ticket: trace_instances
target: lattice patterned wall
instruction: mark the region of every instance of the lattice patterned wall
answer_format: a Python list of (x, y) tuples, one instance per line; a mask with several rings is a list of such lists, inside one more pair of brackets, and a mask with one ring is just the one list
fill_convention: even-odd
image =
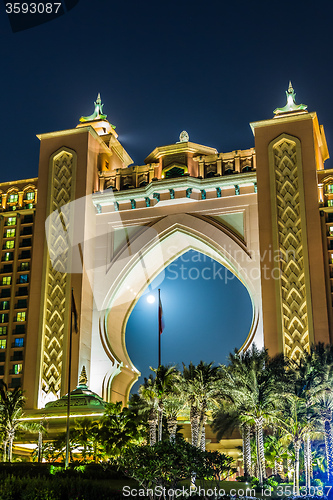
[(300, 160), (297, 156), (297, 147), (295, 142), (287, 139), (283, 139), (273, 145), (274, 164), (278, 247), (280, 255), (280, 280), (284, 351), (287, 356), (294, 359), (299, 357), (301, 351), (309, 348), (308, 306), (307, 302), (304, 254), (305, 250), (304, 244), (306, 240), (305, 229), (305, 220), (302, 220), (302, 210), (300, 196), (300, 189), (303, 189), (300, 174), (301, 165)]
[[(51, 224), (49, 229), (47, 269), (45, 291), (43, 330), (41, 380), (41, 406), (59, 397), (61, 388), (64, 347), (67, 337), (66, 327), (67, 323), (68, 309), (66, 311), (66, 299), (69, 295), (70, 283), (66, 272), (69, 255), (68, 250), (68, 242), (59, 231), (56, 224)], [(73, 154), (63, 151), (52, 159), (51, 175), (53, 179), (49, 202), (49, 213), (56, 211), (73, 199), (73, 189), (75, 169)], [(62, 211), (63, 223), (64, 227), (69, 228), (69, 221), (65, 211)], [(51, 261), (57, 265), (52, 265)]]

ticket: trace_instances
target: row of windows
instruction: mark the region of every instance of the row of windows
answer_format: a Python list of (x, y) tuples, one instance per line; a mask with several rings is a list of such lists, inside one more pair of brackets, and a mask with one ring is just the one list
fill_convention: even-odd
[[(27, 306), (27, 299), (18, 299), (18, 300), (15, 307), (17, 309), (26, 308)], [(10, 307), (10, 301), (6, 301), (1, 301), (0, 304), (0, 310), (8, 310)]]
[[(14, 329), (13, 334), (21, 334), (19, 335), (25, 334), (25, 325), (19, 324), (15, 326), (15, 331)], [(8, 328), (9, 327), (0, 325), (0, 336), (7, 335), (8, 329)]]
[[(11, 285), (12, 276), (3, 276), (2, 279), (1, 284), (4, 285)], [(27, 274), (23, 274), (19, 276), (18, 283), (20, 284), (24, 283), (28, 283), (28, 279), (29, 275)]]
[[(9, 203), (13, 203), (17, 202), (19, 197), (18, 193), (12, 193), (7, 198)], [(34, 191), (27, 191), (25, 195), (25, 200), (34, 200), (35, 196), (35, 195)]]
[[(15, 338), (13, 346), (14, 348), (23, 347), (24, 345), (24, 338)], [(7, 343), (7, 339), (0, 339), (0, 349), (6, 349)]]
[[(26, 320), (26, 313), (25, 311), (21, 312), (17, 312), (16, 316), (16, 320), (15, 318), (14, 321), (19, 322), (25, 322)], [(9, 317), (10, 316), (6, 313), (0, 313), (0, 323), (8, 323)]]
[[(9, 240), (7, 241), (6, 241), (4, 246), (3, 248), (7, 249), (11, 249), (15, 248), (15, 241), (13, 240)], [(24, 246), (31, 246), (31, 239), (30, 238), (22, 240), (21, 247)]]

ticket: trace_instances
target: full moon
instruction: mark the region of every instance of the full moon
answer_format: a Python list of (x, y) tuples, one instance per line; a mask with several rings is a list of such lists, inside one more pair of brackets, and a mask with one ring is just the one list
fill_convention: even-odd
[(155, 297), (152, 295), (148, 295), (147, 300), (147, 301), (149, 304), (153, 304), (155, 301)]

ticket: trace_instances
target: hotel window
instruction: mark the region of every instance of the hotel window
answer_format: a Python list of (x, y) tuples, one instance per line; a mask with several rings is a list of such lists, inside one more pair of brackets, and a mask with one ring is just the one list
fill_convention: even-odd
[(7, 229), (5, 234), (7, 235), (5, 236), (6, 238), (15, 237), (15, 234), (16, 230), (14, 229)]
[(16, 338), (14, 343), (14, 347), (23, 347), (24, 345), (24, 339), (22, 338)]
[(5, 339), (0, 339), (0, 349), (5, 349), (6, 347), (7, 340)]
[(29, 262), (22, 262), (20, 266), (20, 270), (22, 270), (20, 271), (29, 270)]
[(329, 193), (333, 193), (333, 184), (326, 184), (326, 192)]
[(8, 198), (8, 200), (10, 203), (14, 203), (18, 201), (18, 194), (16, 193), (14, 194), (10, 194)]
[(0, 303), (0, 308), (1, 310), (5, 310), (9, 309), (9, 301), (3, 301), (1, 302)]
[(33, 208), (33, 203), (29, 203), (25, 205), (27, 206), (24, 208), (31, 209)]
[(33, 191), (30, 191), (26, 193), (26, 200), (34, 200), (35, 194)]
[(18, 312), (17, 314), (16, 321), (19, 322), (24, 322), (26, 319), (26, 312)]
[(7, 323), (8, 321), (8, 314), (3, 313), (1, 314), (0, 315), (0, 323)]
[(15, 241), (13, 240), (8, 240), (10, 241), (6, 241), (5, 248), (8, 249), (13, 249), (15, 245)]
[(331, 199), (327, 201), (327, 205), (329, 206), (333, 206), (333, 200)]
[(13, 253), (11, 252), (6, 252), (4, 255), (4, 256), (3, 260), (6, 261), (14, 260), (13, 259)]
[(7, 220), (7, 221), (6, 225), (8, 226), (12, 226), (16, 225), (16, 217), (9, 217)]
[(16, 374), (16, 375), (21, 373), (22, 371), (22, 364), (17, 364), (13, 365), (13, 373)]
[(0, 335), (7, 335), (7, 326), (0, 326)]
[(11, 283), (11, 276), (6, 276), (2, 278), (2, 285), (10, 285)]
[(20, 275), (19, 279), (19, 283), (21, 284), (24, 283), (28, 283), (28, 274), (24, 274)]

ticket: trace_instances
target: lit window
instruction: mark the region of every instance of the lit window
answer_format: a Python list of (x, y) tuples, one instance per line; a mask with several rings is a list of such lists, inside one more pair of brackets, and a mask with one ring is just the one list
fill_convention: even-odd
[(13, 253), (11, 252), (6, 252), (4, 255), (4, 259), (2, 260), (6, 261), (9, 261), (13, 259)]
[(7, 220), (7, 224), (5, 225), (9, 226), (13, 226), (16, 225), (16, 217), (10, 217)]
[(330, 200), (327, 201), (328, 206), (333, 206), (333, 200), (332, 199)]
[(0, 323), (7, 323), (8, 321), (8, 314), (3, 313), (1, 314), (0, 315)]
[(8, 240), (10, 241), (6, 241), (5, 247), (6, 249), (10, 249), (14, 248), (15, 243), (14, 240)]
[(7, 340), (5, 339), (0, 339), (0, 349), (4, 349), (6, 348), (6, 344)]
[(326, 184), (326, 192), (329, 193), (333, 193), (333, 184)]
[(22, 262), (20, 268), (20, 270), (29, 270), (29, 263), (27, 262)]
[(24, 339), (22, 338), (16, 338), (14, 343), (14, 347), (23, 347), (24, 343)]
[(16, 375), (21, 373), (22, 371), (22, 364), (17, 364), (13, 365), (13, 373), (16, 374)]
[(0, 335), (6, 335), (7, 333), (7, 326), (0, 326)]
[(3, 301), (1, 302), (0, 303), (0, 308), (1, 310), (5, 310), (9, 309), (9, 301)]
[(19, 312), (17, 313), (17, 317), (16, 321), (19, 322), (24, 322), (26, 319), (26, 312)]
[(26, 193), (26, 199), (29, 200), (34, 200), (35, 194), (33, 191), (30, 191)]
[(24, 274), (20, 275), (19, 280), (20, 285), (22, 283), (28, 283), (28, 274)]
[(28, 209), (32, 209), (33, 207), (33, 203), (30, 203), (26, 205), (27, 210)]
[(14, 203), (18, 201), (18, 194), (10, 194), (8, 198), (8, 200), (10, 203)]
[(11, 276), (6, 276), (2, 278), (2, 285), (10, 285), (11, 283)]
[(4, 237), (8, 238), (11, 237), (15, 237), (15, 231), (17, 230), (13, 229), (7, 229), (5, 234), (7, 235)]

